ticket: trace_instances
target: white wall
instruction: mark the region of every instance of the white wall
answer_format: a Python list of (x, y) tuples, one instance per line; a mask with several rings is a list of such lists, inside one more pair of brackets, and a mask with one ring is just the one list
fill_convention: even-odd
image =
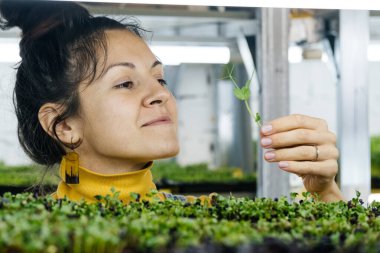
[(12, 97), (13, 87), (14, 89), (15, 75), (16, 71), (12, 68), (16, 65), (13, 63), (0, 63), (0, 160), (7, 164), (27, 164), (31, 162), (24, 153), (21, 148), (18, 141), (16, 129), (17, 127), (17, 122), (13, 106)]
[(215, 115), (214, 106), (215, 101), (213, 96), (214, 92), (212, 65), (202, 64), (187, 64), (182, 67), (181, 76), (177, 84), (176, 95), (178, 110), (179, 137), (180, 141), (180, 152), (176, 159), (179, 164), (188, 164), (204, 162), (208, 163), (212, 166), (214, 163), (215, 154), (213, 144), (215, 148), (215, 138), (217, 123)]
[(369, 91), (369, 114), (370, 112), (369, 118), (370, 134), (373, 135), (380, 135), (380, 62), (371, 62), (369, 65), (369, 78), (370, 82)]
[(303, 62), (290, 64), (289, 70), (290, 90), (290, 113), (295, 113), (304, 114), (325, 119), (329, 126), (330, 131), (337, 133), (336, 111), (337, 113), (336, 102), (336, 82), (332, 74), (327, 67), (327, 64), (317, 60), (304, 60)]
[[(290, 65), (290, 113), (301, 113), (325, 119), (328, 122), (329, 128), (332, 132), (337, 133), (337, 124), (336, 115), (337, 111), (336, 104), (336, 83), (334, 77), (328, 68), (326, 63), (314, 60), (305, 60), (299, 63), (294, 63)], [(380, 135), (380, 62), (369, 62), (369, 126), (371, 135)]]

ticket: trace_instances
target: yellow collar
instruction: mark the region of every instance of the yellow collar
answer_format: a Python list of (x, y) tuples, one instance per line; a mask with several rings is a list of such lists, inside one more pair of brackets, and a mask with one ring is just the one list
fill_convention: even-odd
[(145, 194), (156, 188), (156, 187), (153, 181), (151, 170), (153, 164), (151, 161), (147, 168), (136, 171), (118, 174), (100, 174), (87, 169), (83, 167), (79, 167), (79, 184), (67, 184), (65, 181), (65, 171), (63, 162), (60, 163), (60, 175), (61, 181), (58, 186), (56, 193), (52, 194), (54, 198), (62, 198), (66, 195), (69, 200), (78, 201), (83, 199), (87, 202), (97, 202), (95, 196), (98, 195), (106, 196), (107, 194), (112, 195), (111, 188), (114, 187), (116, 191), (120, 192), (119, 198), (125, 203), (127, 203), (131, 201), (130, 193), (134, 192), (140, 194), (141, 198), (145, 198)]

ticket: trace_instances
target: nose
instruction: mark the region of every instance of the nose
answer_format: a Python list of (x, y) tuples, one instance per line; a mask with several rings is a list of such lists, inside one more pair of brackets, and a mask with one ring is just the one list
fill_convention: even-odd
[(144, 102), (144, 106), (149, 107), (151, 107), (157, 105), (162, 105), (166, 103), (171, 95), (170, 91), (156, 80), (155, 81), (155, 82), (150, 84), (148, 87), (149, 92), (147, 96), (145, 97)]

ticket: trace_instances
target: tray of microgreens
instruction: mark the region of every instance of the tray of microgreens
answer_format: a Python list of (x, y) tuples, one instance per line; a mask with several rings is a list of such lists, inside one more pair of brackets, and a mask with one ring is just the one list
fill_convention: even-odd
[(264, 198), (244, 198), (226, 197), (215, 195), (202, 204), (200, 200), (190, 203), (171, 199), (160, 201), (153, 190), (149, 195), (150, 201), (143, 200), (138, 194), (131, 194), (133, 201), (127, 204), (118, 199), (119, 192), (113, 191), (113, 195), (97, 196), (98, 203), (74, 202), (64, 199), (55, 200), (49, 196), (41, 196), (31, 193), (16, 194), (6, 193), (0, 197), (0, 252), (174, 252), (353, 252), (380, 252), (380, 202), (364, 204), (358, 192), (356, 198), (346, 202), (325, 203), (308, 193), (298, 197), (294, 192), (290, 197), (282, 197), (278, 199)]

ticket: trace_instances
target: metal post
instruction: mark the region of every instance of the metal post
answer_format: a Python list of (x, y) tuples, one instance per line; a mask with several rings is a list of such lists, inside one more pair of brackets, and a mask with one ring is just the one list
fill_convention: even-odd
[[(252, 55), (251, 48), (245, 36), (242, 32), (240, 32), (237, 37), (237, 42), (238, 48), (244, 64), (247, 74), (248, 77), (251, 77), (252, 73), (255, 73), (255, 67), (254, 60)], [(256, 77), (257, 75), (253, 76)]]
[[(258, 48), (258, 68), (259, 82), (261, 83), (260, 110), (264, 122), (267, 122), (278, 117), (289, 114), (289, 82), (288, 59), (289, 13), (288, 9), (278, 8), (262, 8), (258, 14), (259, 21)], [(277, 164), (268, 163), (263, 158), (262, 150), (260, 147), (259, 154), (258, 187), (257, 192), (259, 197), (276, 197), (289, 194), (289, 174), (280, 170)]]
[(365, 202), (370, 194), (370, 142), (368, 118), (368, 70), (367, 49), (369, 41), (369, 11), (358, 11), (340, 10), (340, 46), (339, 50), (340, 80), (338, 84), (338, 143), (340, 151), (340, 185), (344, 196), (349, 199), (355, 196), (355, 190), (360, 191)]

